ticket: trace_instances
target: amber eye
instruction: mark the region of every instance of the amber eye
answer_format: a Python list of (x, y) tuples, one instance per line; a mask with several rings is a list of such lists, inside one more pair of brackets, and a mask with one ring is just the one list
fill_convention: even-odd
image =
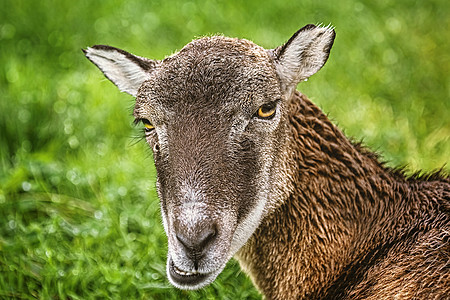
[(257, 115), (258, 117), (264, 119), (270, 119), (274, 117), (275, 115), (277, 104), (276, 102), (273, 102), (262, 105), (259, 109), (258, 108)]
[(149, 132), (154, 129), (154, 127), (150, 122), (150, 121), (146, 119), (142, 119), (142, 123), (144, 124), (145, 130), (147, 132)]

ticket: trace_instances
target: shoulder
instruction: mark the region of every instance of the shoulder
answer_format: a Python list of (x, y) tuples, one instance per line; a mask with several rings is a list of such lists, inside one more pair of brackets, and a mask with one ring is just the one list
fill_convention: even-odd
[(436, 228), (424, 233), (418, 235), (414, 241), (409, 240), (402, 241), (392, 246), (383, 259), (380, 259), (367, 270), (359, 283), (352, 288), (346, 293), (349, 299), (411, 299), (437, 299), (445, 295), (450, 295), (450, 227), (448, 223), (440, 228)]

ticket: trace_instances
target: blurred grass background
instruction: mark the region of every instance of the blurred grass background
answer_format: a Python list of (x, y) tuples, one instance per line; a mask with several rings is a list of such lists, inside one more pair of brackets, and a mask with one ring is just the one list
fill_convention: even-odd
[(308, 23), (334, 24), (338, 35), (325, 69), (298, 87), (324, 110), (345, 132), (380, 153), (389, 166), (406, 166), (409, 171), (422, 169), (424, 173), (442, 167), (450, 161), (449, 6), (446, 0), (390, 0), (370, 1), (342, 0), (338, 2), (310, 0), (298, 1), (161, 1), (55, 1), (1, 0), (0, 8), (0, 298), (47, 299), (145, 299), (208, 298), (227, 299), (260, 298), (234, 260), (211, 286), (196, 292), (181, 292), (171, 287), (165, 278), (166, 240), (161, 223), (155, 188), (155, 173), (150, 152), (144, 142), (139, 140), (140, 131), (131, 125), (132, 97), (119, 93), (83, 55), (80, 49), (96, 44), (109, 44), (142, 56), (161, 59), (179, 49), (195, 37), (216, 33), (249, 39), (269, 49), (283, 43), (298, 29)]

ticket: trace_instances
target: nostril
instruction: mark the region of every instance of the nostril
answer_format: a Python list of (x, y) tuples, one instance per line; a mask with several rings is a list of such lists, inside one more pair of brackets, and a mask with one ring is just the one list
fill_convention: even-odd
[(191, 248), (191, 244), (188, 239), (189, 238), (186, 238), (183, 234), (179, 233), (177, 233), (176, 236), (177, 240), (186, 248)]
[(176, 235), (177, 240), (190, 252), (199, 254), (203, 252), (207, 247), (215, 238), (217, 234), (217, 230), (215, 225), (210, 227), (204, 228), (199, 231), (193, 231), (193, 234), (186, 234), (179, 232)]
[(199, 239), (199, 245), (198, 245), (200, 249), (204, 249), (205, 248), (215, 239), (217, 231), (214, 225), (213, 227), (203, 231), (202, 234)]

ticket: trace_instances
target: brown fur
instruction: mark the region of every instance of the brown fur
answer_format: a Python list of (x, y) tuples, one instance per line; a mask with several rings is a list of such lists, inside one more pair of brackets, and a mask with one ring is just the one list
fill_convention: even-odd
[(290, 135), (286, 149), (291, 149), (292, 153), (285, 153), (295, 190), (284, 203), (263, 221), (247, 244), (238, 253), (237, 257), (243, 268), (249, 272), (254, 283), (268, 299), (443, 299), (450, 295), (450, 227), (449, 216), (450, 194), (450, 181), (448, 177), (436, 175), (424, 180), (413, 178), (408, 179), (398, 172), (386, 168), (376, 160), (376, 156), (360, 146), (352, 143), (332, 124), (322, 112), (303, 95), (296, 93), (290, 101)]
[(170, 282), (180, 289), (199, 289), (214, 281), (234, 254), (261, 292), (269, 299), (389, 299), (393, 298), (440, 299), (450, 296), (449, 239), (450, 179), (439, 173), (420, 178), (416, 177), (407, 178), (400, 172), (384, 167), (373, 153), (347, 139), (313, 103), (295, 90), (297, 84), (319, 71), (328, 58), (335, 36), (334, 28), (307, 25), (295, 33), (287, 43), (274, 49), (266, 50), (249, 41), (218, 36), (202, 38), (190, 43), (179, 52), (161, 61), (148, 60), (110, 46), (94, 46), (85, 50), (85, 54), (119, 89), (137, 97), (133, 116), (146, 126), (146, 139), (152, 149), (158, 176), (157, 185), (161, 203), (163, 222), (168, 238), (167, 274)]

